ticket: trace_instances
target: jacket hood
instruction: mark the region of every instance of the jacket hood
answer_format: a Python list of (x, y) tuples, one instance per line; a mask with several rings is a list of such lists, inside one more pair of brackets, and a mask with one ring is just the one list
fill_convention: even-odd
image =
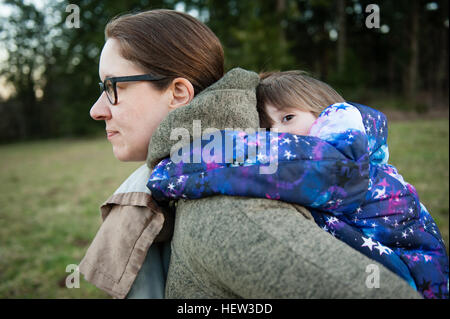
[(361, 115), (361, 118), (365, 133), (367, 135), (368, 143), (368, 151), (372, 163), (386, 164), (388, 160), (389, 154), (387, 144), (388, 132), (387, 119), (386, 115), (379, 111), (370, 107), (360, 104), (352, 102), (345, 102), (348, 104), (352, 105), (358, 109)]
[[(377, 164), (386, 164), (388, 160), (387, 135), (388, 133), (386, 116), (382, 112), (367, 106), (361, 104), (350, 102), (343, 102), (331, 105), (324, 109), (312, 126), (309, 135), (318, 137), (329, 142), (336, 147), (340, 148), (345, 144), (351, 143), (351, 137), (346, 138), (342, 138), (346, 132), (357, 131), (366, 137), (367, 141), (367, 146), (364, 151), (368, 154), (372, 163)], [(348, 148), (349, 152), (355, 149)]]
[(239, 68), (235, 68), (226, 73), (221, 79), (200, 93), (187, 105), (179, 108), (169, 113), (167, 117), (162, 121), (152, 136), (148, 147), (147, 166), (152, 170), (161, 159), (169, 156), (172, 147), (179, 142), (176, 135), (176, 140), (170, 139), (172, 133), (176, 129), (185, 129), (189, 134), (191, 143), (194, 135), (194, 120), (201, 120), (201, 129), (212, 128), (220, 130), (238, 128), (259, 128), (259, 117), (256, 108), (256, 87), (259, 82), (259, 77), (257, 73), (249, 71)]

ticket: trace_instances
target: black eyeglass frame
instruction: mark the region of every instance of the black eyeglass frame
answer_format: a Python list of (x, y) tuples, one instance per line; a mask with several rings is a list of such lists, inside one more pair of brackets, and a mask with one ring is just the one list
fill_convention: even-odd
[[(156, 81), (161, 80), (167, 78), (166, 76), (161, 76), (149, 74), (144, 74), (140, 75), (137, 75), (117, 77), (111, 77), (105, 78), (103, 82), (99, 82), (100, 89), (102, 94), (104, 90), (109, 101), (112, 105), (116, 105), (118, 101), (117, 89), (116, 85), (118, 82), (122, 82), (145, 81)], [(106, 89), (107, 85), (106, 84), (107, 81), (110, 81), (112, 85), (113, 89), (114, 97), (114, 101), (111, 101), (111, 97), (109, 95), (107, 90)]]

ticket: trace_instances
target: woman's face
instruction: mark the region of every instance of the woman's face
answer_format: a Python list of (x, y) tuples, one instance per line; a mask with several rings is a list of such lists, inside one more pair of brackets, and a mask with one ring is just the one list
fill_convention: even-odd
[[(107, 137), (111, 143), (115, 157), (122, 161), (144, 161), (147, 156), (147, 151), (150, 138), (158, 126), (170, 111), (171, 96), (170, 90), (158, 91), (147, 81), (138, 81), (134, 82), (117, 82), (117, 105), (111, 105), (104, 91), (90, 110), (90, 116), (96, 120), (104, 120)], [(120, 56), (120, 49), (118, 40), (111, 38), (106, 41), (101, 54), (99, 69), (99, 75), (102, 82), (107, 77), (138, 75), (145, 73), (136, 65)]]

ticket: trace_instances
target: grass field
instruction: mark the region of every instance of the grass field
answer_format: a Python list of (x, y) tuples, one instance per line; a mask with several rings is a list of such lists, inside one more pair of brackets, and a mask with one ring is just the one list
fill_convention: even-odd
[[(109, 143), (104, 139), (84, 140), (58, 140), (7, 145), (0, 146), (0, 298), (101, 298), (110, 297), (81, 278), (81, 288), (69, 289), (65, 287), (66, 265), (79, 263), (101, 223), (98, 207), (140, 163), (121, 163), (114, 159)], [(390, 153), (390, 163), (396, 166), (405, 179), (416, 187), (421, 199), (436, 221), (444, 237), (448, 249), (449, 235), (449, 123), (447, 119), (391, 123), (389, 139)]]

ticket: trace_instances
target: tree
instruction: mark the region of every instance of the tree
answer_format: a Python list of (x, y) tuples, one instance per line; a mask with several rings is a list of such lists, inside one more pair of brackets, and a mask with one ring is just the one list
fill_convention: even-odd
[(337, 12), (338, 28), (339, 36), (337, 42), (337, 55), (338, 73), (341, 74), (344, 72), (345, 66), (346, 42), (346, 0), (337, 0)]
[(414, 101), (418, 87), (417, 82), (418, 71), (419, 57), (419, 35), (420, 13), (420, 0), (412, 1), (410, 15), (410, 56), (408, 70), (408, 77), (406, 81), (406, 94), (409, 100)]
[[(2, 20), (1, 40), (8, 54), (7, 60), (1, 67), (1, 75), (14, 86), (15, 92), (9, 101), (3, 102), (1, 121), (15, 123), (0, 126), (13, 131), (0, 134), (3, 136), (21, 138), (38, 138), (54, 136), (69, 136), (87, 134), (103, 126), (89, 118), (89, 110), (99, 93), (98, 84), (98, 65), (99, 57), (104, 41), (104, 27), (109, 20), (118, 14), (150, 9), (148, 0), (121, 1), (117, 0), (106, 1), (94, 0), (82, 0), (77, 3), (80, 9), (80, 28), (68, 28), (65, 23), (66, 17), (69, 13), (65, 11), (68, 1), (50, 2), (48, 6), (39, 11), (33, 4), (24, 3), (20, 0), (6, 0), (5, 4), (11, 6), (13, 14)], [(163, 8), (171, 8), (174, 4), (170, 1), (152, 1), (152, 7)]]

